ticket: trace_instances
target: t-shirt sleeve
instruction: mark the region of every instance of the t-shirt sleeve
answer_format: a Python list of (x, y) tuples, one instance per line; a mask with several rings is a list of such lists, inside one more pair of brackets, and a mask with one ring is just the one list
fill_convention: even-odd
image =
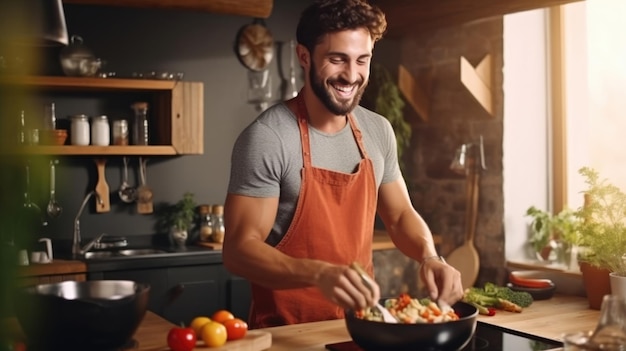
[(280, 181), (282, 174), (281, 157), (283, 150), (281, 141), (277, 134), (268, 126), (257, 121), (247, 127), (238, 137), (233, 147), (231, 159), (231, 174), (228, 189), (228, 193), (254, 197), (278, 197), (280, 193)]
[(382, 146), (384, 161), (384, 171), (382, 179), (382, 184), (386, 184), (397, 180), (402, 174), (399, 166), (397, 152), (397, 144), (395, 134), (389, 121), (384, 118), (384, 127), (383, 129), (384, 135), (381, 139), (383, 144)]

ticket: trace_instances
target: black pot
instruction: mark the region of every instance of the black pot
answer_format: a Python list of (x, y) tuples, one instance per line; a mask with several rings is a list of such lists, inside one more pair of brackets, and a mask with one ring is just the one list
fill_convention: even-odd
[(150, 286), (131, 281), (111, 280), (98, 280), (82, 282), (67, 281), (59, 283), (36, 285), (18, 290), (15, 299), (15, 314), (26, 337), (29, 349), (44, 350), (103, 350), (119, 348), (129, 343), (143, 318), (147, 309)]
[(460, 350), (470, 341), (475, 331), (478, 312), (474, 306), (463, 302), (458, 302), (452, 306), (456, 313), (460, 316), (460, 320), (448, 322), (428, 324), (424, 323), (410, 324), (392, 324), (383, 322), (371, 321), (357, 318), (352, 311), (347, 311), (345, 320), (348, 331), (354, 342), (366, 351), (408, 351), (421, 350), (425, 351), (446, 350)]

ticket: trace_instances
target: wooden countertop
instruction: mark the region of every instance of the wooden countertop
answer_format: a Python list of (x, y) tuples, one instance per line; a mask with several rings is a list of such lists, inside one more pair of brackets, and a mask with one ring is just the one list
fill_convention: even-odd
[[(562, 341), (561, 335), (566, 332), (594, 329), (599, 319), (600, 311), (588, 309), (588, 300), (582, 297), (562, 295), (557, 295), (549, 300), (536, 301), (521, 313), (498, 311), (495, 316), (479, 316), (479, 321), (505, 328), (550, 339)], [(307, 323), (262, 329), (272, 334), (272, 344), (271, 351), (325, 351), (324, 344), (351, 340), (343, 320), (334, 320), (321, 322)], [(168, 350), (166, 342), (167, 331), (174, 325), (152, 313), (148, 312), (135, 336), (139, 344), (137, 350), (144, 351), (164, 351)], [(196, 350), (209, 350), (216, 351), (229, 349), (224, 347), (214, 348), (197, 347)]]
[(51, 263), (45, 264), (31, 264), (27, 266), (19, 266), (17, 272), (18, 276), (24, 277), (33, 276), (52, 275), (63, 274), (84, 273), (88, 270), (84, 262), (76, 260), (66, 260), (54, 259)]

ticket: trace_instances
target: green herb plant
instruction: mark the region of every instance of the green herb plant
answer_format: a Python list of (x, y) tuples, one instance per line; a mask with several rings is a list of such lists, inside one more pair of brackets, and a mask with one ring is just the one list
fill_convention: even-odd
[(622, 276), (626, 276), (626, 194), (616, 186), (612, 184), (606, 179), (600, 179), (598, 172), (590, 167), (583, 167), (578, 172), (583, 176), (588, 187), (585, 192), (586, 202), (575, 214), (580, 220), (579, 230), (580, 236), (580, 247), (584, 249), (580, 254), (578, 259), (598, 268), (603, 268)]
[(403, 110), (405, 102), (402, 98), (401, 93), (396, 83), (394, 82), (390, 73), (385, 67), (380, 64), (374, 63), (371, 68), (370, 82), (368, 87), (363, 96), (364, 105), (379, 114), (385, 117), (391, 124), (395, 134), (396, 138), (398, 157), (401, 169), (404, 169), (404, 164), (402, 158), (404, 151), (409, 147), (412, 133), (411, 125), (405, 120)]
[(161, 227), (167, 230), (172, 229), (186, 231), (191, 227), (195, 219), (197, 205), (194, 199), (194, 195), (187, 191), (180, 200), (174, 204), (165, 207), (161, 210), (159, 222)]
[(553, 214), (547, 211), (541, 210), (534, 206), (527, 208), (526, 216), (532, 218), (531, 226), (532, 234), (529, 241), (535, 251), (541, 254), (545, 249), (549, 247), (550, 242), (553, 241), (563, 246), (561, 252), (557, 252), (557, 260), (568, 260), (563, 256), (567, 255), (572, 245), (578, 245), (580, 240), (580, 234), (578, 228), (580, 222), (573, 209), (565, 208), (557, 214)]

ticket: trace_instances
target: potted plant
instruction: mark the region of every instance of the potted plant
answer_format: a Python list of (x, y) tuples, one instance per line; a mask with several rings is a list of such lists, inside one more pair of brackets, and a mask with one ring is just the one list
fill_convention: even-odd
[[(588, 188), (585, 192), (585, 204), (575, 214), (580, 220), (579, 230), (580, 236), (580, 246), (583, 250), (579, 254), (579, 261), (593, 267), (607, 271), (610, 275), (610, 290), (616, 290), (621, 285), (626, 287), (626, 194), (616, 186), (610, 183), (605, 179), (600, 179), (598, 172), (590, 167), (583, 167), (578, 172), (585, 177)], [(620, 293), (626, 296), (626, 289)], [(618, 292), (612, 291), (613, 295)]]
[(192, 193), (186, 192), (180, 200), (175, 204), (163, 207), (160, 212), (159, 226), (169, 233), (171, 241), (178, 246), (184, 246), (188, 237), (188, 231), (194, 223), (196, 211), (195, 210), (197, 205), (194, 199), (194, 195)]
[(392, 126), (396, 137), (397, 149), (399, 163), (401, 170), (405, 169), (403, 158), (404, 151), (410, 146), (412, 131), (410, 123), (405, 119), (403, 111), (405, 104), (398, 86), (394, 81), (392, 75), (382, 64), (374, 63), (371, 68), (370, 83), (363, 96), (362, 102), (364, 106), (372, 110), (386, 118)]
[(553, 260), (564, 265), (569, 268), (571, 264), (572, 254), (573, 248), (580, 243), (580, 235), (577, 228), (579, 224), (579, 220), (574, 211), (566, 207), (556, 215), (549, 212), (539, 209), (533, 205), (527, 209), (526, 216), (533, 218), (530, 227), (532, 232), (529, 241), (536, 253), (538, 258), (542, 260)]

